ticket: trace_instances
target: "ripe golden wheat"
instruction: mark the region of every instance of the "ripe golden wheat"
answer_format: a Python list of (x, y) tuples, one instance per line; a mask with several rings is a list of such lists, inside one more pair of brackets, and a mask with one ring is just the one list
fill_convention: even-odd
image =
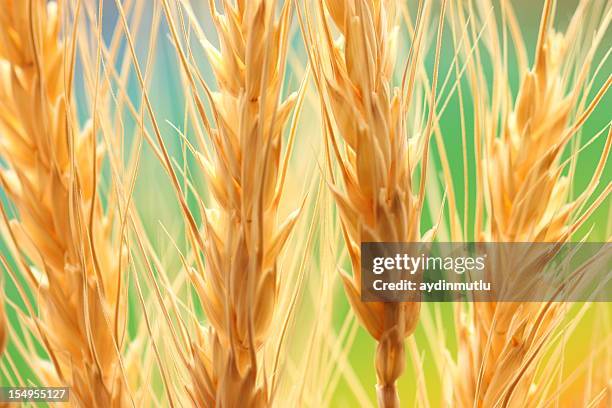
[[(586, 108), (580, 106), (580, 100), (598, 43), (609, 24), (609, 9), (602, 21), (574, 82), (567, 81), (567, 72), (569, 49), (588, 2), (581, 3), (566, 33), (555, 33), (551, 27), (553, 18), (553, 2), (546, 0), (544, 7), (533, 67), (520, 66), (524, 73), (514, 108), (501, 101), (491, 100), (483, 112), (475, 112), (484, 118), (483, 155), (478, 161), (484, 181), (481, 190), (489, 220), (485, 230), (476, 232), (476, 239), (488, 242), (567, 242), (610, 191), (610, 184), (599, 197), (593, 195), (602, 175), (612, 140), (609, 133), (598, 165), (588, 186), (575, 199), (570, 198), (571, 176), (562, 175), (564, 167), (561, 156), (574, 134), (601, 99), (610, 85), (610, 78)], [(536, 369), (555, 333), (567, 315), (570, 304), (566, 302), (523, 302), (477, 303), (473, 304), (473, 318), (459, 320), (459, 353), (453, 387), (453, 404), (463, 407), (508, 407), (541, 406), (545, 403), (551, 377), (544, 379), (542, 385), (535, 382)], [(496, 274), (509, 284), (522, 285), (533, 271), (528, 268), (515, 268), (504, 262), (495, 264)], [(501, 65), (496, 64), (493, 95), (509, 99), (508, 80)], [(491, 21), (489, 48), (494, 61), (502, 61), (495, 24)], [(472, 71), (481, 80), (485, 77), (475, 58)], [(577, 214), (585, 202), (593, 197), (594, 203), (583, 213)], [(513, 19), (509, 19), (512, 33), (521, 32)], [(474, 80), (474, 95), (486, 94)], [(541, 256), (530, 252), (524, 256)], [(505, 11), (511, 16), (512, 10), (508, 7)], [(485, 1), (485, 13), (490, 4)]]
[[(296, 221), (297, 211), (280, 223), (278, 211), (288, 163), (289, 149), (283, 153), (283, 136), (285, 127), (296, 101), (295, 93), (283, 99), (282, 90), (290, 24), (292, 2), (285, 2), (277, 18), (276, 1), (266, 0), (249, 1), (239, 0), (235, 3), (223, 2), (222, 14), (210, 1), (209, 6), (220, 44), (217, 50), (205, 37), (200, 37), (217, 81), (218, 90), (213, 92), (189, 63), (173, 23), (169, 5), (164, 4), (185, 74), (192, 81), (197, 78), (205, 89), (216, 127), (209, 126), (209, 120), (202, 109), (198, 110), (200, 123), (205, 126), (210, 142), (201, 140), (200, 149), (196, 154), (214, 200), (214, 205), (203, 212), (204, 222), (203, 239), (198, 230), (191, 230), (194, 247), (203, 253), (207, 265), (199, 263), (190, 276), (210, 324), (208, 328), (200, 327), (200, 333), (192, 342), (189, 353), (191, 382), (189, 393), (195, 406), (262, 407), (271, 405), (274, 393), (270, 373), (265, 371), (262, 351), (269, 337), (279, 298), (279, 280), (278, 257)], [(202, 105), (195, 83), (191, 82), (193, 95), (200, 109)]]
[[(378, 406), (400, 407), (398, 381), (409, 360), (404, 343), (431, 314), (417, 302), (361, 302), (361, 243), (366, 242), (430, 242), (439, 227), (421, 232), (430, 180), (430, 136), (441, 131), (436, 95), (444, 24), (462, 29), (466, 74), (474, 99), (474, 136), (477, 185), (474, 240), (488, 242), (569, 242), (612, 191), (612, 183), (600, 188), (612, 140), (610, 129), (593, 176), (582, 191), (575, 193), (572, 179), (581, 142), (573, 139), (612, 85), (610, 76), (597, 92), (591, 92), (592, 67), (612, 16), (612, 3), (581, 0), (565, 33), (554, 33), (554, 0), (546, 0), (532, 66), (528, 66), (525, 48), (510, 1), (451, 0), (451, 17), (446, 21), (446, 2), (419, 1), (414, 28), (406, 15), (408, 61), (395, 85), (403, 6), (402, 0), (208, 0), (219, 46), (208, 41), (205, 27), (187, 0), (151, 2), (155, 19), (163, 8), (188, 95), (184, 144), (193, 154), (206, 181), (209, 197), (202, 199), (186, 173), (181, 184), (149, 96), (147, 69), (141, 70), (127, 13), (132, 9), (139, 19), (147, 2), (115, 0), (124, 37), (100, 46), (98, 58), (108, 58), (103, 69), (77, 50), (94, 42), (76, 21), (94, 22), (93, 1), (0, 0), (0, 185), (13, 206), (0, 205), (4, 238), (29, 287), (23, 291), (3, 253), (0, 258), (28, 309), (27, 315), (11, 300), (0, 302), (0, 357), (11, 333), (11, 351), (31, 353), (29, 363), (43, 385), (71, 386), (71, 406), (99, 408), (156, 405), (232, 408), (330, 404), (342, 375), (362, 405), (371, 403), (346, 355), (360, 323), (377, 343), (374, 362)], [(563, 389), (550, 374), (564, 368), (557, 334), (571, 318), (569, 303), (477, 303), (457, 306), (458, 349), (446, 395), (448, 406), (471, 407), (611, 405), (610, 364), (596, 365), (594, 353), (583, 396), (562, 402)], [(78, 118), (75, 78), (79, 56), (89, 76), (107, 74), (117, 83), (116, 116), (122, 118), (125, 106), (172, 181), (184, 220), (189, 254), (179, 256), (184, 266), (171, 283), (133, 208), (123, 193), (117, 170), (104, 174), (102, 161), (121, 166), (124, 153), (120, 135), (108, 143), (105, 127), (116, 129), (105, 117), (113, 110), (107, 93), (83, 83), (93, 117), (82, 127)], [(296, 8), (304, 42), (321, 109), (325, 162), (322, 205), (316, 197), (308, 202), (326, 225), (317, 231), (316, 214), (304, 229), (297, 228), (299, 209), (285, 216), (281, 203), (289, 194), (289, 162), (307, 80), (297, 93), (286, 94), (286, 61), (291, 58), (292, 18)], [(304, 333), (305, 357), (294, 362), (282, 346), (293, 312), (303, 288), (301, 281), (288, 283), (290, 264), (331, 270), (336, 258), (335, 214), (327, 198), (335, 203), (353, 273), (339, 273), (350, 305), (359, 322), (347, 318), (336, 333), (332, 309), (334, 285), (321, 276), (321, 288), (312, 290), (314, 333)], [(143, 95), (140, 115), (110, 56), (124, 43)], [(505, 43), (498, 38), (500, 31), (511, 36), (522, 76), (515, 103), (510, 92)], [(123, 227), (133, 232), (148, 273), (128, 282), (128, 236)], [(127, 311), (134, 284), (145, 321), (135, 336), (127, 333)], [(210, 86), (191, 46), (197, 41), (203, 46), (217, 86)], [(474, 21), (483, 25), (483, 45), (492, 62), (493, 81), (489, 82)], [(302, 255), (286, 250), (292, 233), (304, 241), (304, 260), (284, 262)], [(15, 339), (23, 327), (11, 328), (5, 306), (29, 329), (25, 339)], [(593, 34), (585, 23), (591, 9), (601, 11)], [(462, 240), (459, 218), (451, 213), (452, 239)], [(519, 281), (528, 271), (508, 271), (500, 264), (504, 279)], [(45, 348), (51, 364), (39, 358), (29, 334)], [(137, 365), (139, 389), (130, 389), (131, 364)], [(306, 378), (302, 366), (335, 378)], [(428, 53), (435, 56), (431, 78), (427, 75), (424, 61)], [(140, 345), (146, 334), (153, 348), (126, 345), (136, 336)], [(497, 30), (495, 14), (499, 10), (507, 27)], [(164, 388), (168, 401), (157, 401), (157, 388)], [(437, 32), (429, 17), (439, 11)], [(422, 98), (426, 108), (411, 118)], [(187, 135), (192, 129), (198, 144), (195, 148)], [(588, 39), (585, 50), (572, 49)], [(192, 305), (192, 287), (199, 306)], [(207, 322), (197, 320), (202, 309)], [(285, 398), (279, 390), (297, 394)], [(111, 186), (102, 192), (102, 179)]]
[(80, 130), (77, 120), (71, 85), (74, 66), (69, 53), (71, 45), (59, 39), (63, 5), (43, 0), (23, 1), (5, 0), (0, 9), (0, 153), (7, 166), (0, 174), (2, 185), (14, 204), (20, 218), (11, 221), (10, 230), (14, 245), (31, 260), (33, 267), (26, 267), (30, 286), (37, 291), (40, 316), (34, 316), (36, 329), (53, 363), (54, 371), (45, 373), (45, 366), (35, 361), (30, 362), (46, 384), (65, 384), (72, 387), (72, 401), (76, 407), (121, 407), (130, 405), (119, 357), (124, 327), (125, 300), (122, 285), (121, 241), (113, 239), (113, 220), (105, 215), (98, 191), (102, 150), (97, 144), (95, 130), (91, 123)]
[[(327, 148), (339, 167), (341, 176), (339, 180), (332, 178), (330, 183), (339, 211), (353, 272), (352, 276), (345, 273), (341, 275), (350, 304), (363, 325), (378, 343), (375, 360), (378, 404), (383, 407), (399, 407), (399, 399), (395, 383), (404, 370), (406, 358), (404, 340), (414, 332), (418, 320), (420, 304), (416, 302), (389, 303), (361, 301), (361, 242), (414, 242), (431, 240), (433, 230), (422, 235), (420, 230), (433, 110), (431, 105), (427, 128), (418, 136), (408, 133), (406, 116), (415, 88), (415, 77), (419, 68), (420, 43), (426, 27), (419, 24), (413, 38), (412, 58), (407, 66), (402, 89), (392, 86), (392, 77), (396, 62), (396, 44), (399, 33), (398, 18), (399, 2), (360, 0), (326, 1), (316, 1), (316, 15), (312, 15), (308, 7), (302, 25), (316, 82), (321, 95)], [(333, 39), (331, 20), (342, 35), (342, 45)], [(413, 180), (419, 165), (422, 169), (420, 186)], [(433, 91), (436, 87), (436, 73), (434, 73)], [(445, 13), (443, 3), (440, 21)], [(420, 10), (421, 21), (426, 11)]]

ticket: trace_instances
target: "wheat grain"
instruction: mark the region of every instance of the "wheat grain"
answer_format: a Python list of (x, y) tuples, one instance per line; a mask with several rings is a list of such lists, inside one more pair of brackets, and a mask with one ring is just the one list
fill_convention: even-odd
[[(360, 298), (361, 286), (360, 246), (362, 242), (416, 242), (431, 239), (431, 231), (421, 236), (420, 228), (426, 173), (422, 171), (420, 185), (413, 186), (412, 179), (419, 165), (426, 170), (433, 106), (422, 137), (411, 137), (407, 134), (405, 114), (414, 90), (414, 80), (419, 62), (420, 44), (424, 30), (422, 24), (418, 26), (413, 39), (413, 54), (402, 89), (392, 87), (391, 80), (396, 61), (395, 48), (399, 29), (396, 18), (399, 2), (392, 1), (347, 0), (343, 1), (319, 1), (317, 18), (312, 17), (308, 8), (306, 20), (302, 24), (323, 106), (324, 124), (328, 147), (340, 168), (341, 180), (332, 180), (331, 185), (339, 210), (353, 272), (352, 276), (342, 273), (342, 280), (351, 305), (362, 324), (378, 343), (375, 360), (378, 402), (381, 407), (398, 407), (400, 403), (395, 383), (405, 369), (405, 354), (404, 339), (415, 331), (420, 309), (418, 302), (389, 303), (363, 303)], [(343, 44), (339, 45), (333, 41), (328, 14), (343, 37)], [(432, 89), (436, 87), (437, 61)]]
[[(570, 199), (571, 176), (562, 176), (561, 155), (575, 132), (594, 108), (610, 85), (609, 79), (586, 109), (582, 109), (578, 103), (593, 56), (601, 35), (608, 27), (610, 15), (604, 17), (574, 83), (567, 83), (568, 49), (582, 15), (578, 11), (565, 34), (556, 33), (550, 28), (553, 17), (553, 2), (545, 1), (533, 68), (521, 67), (525, 71), (514, 107), (508, 107), (504, 100), (510, 100), (505, 71), (500, 62), (494, 67), (493, 95), (500, 98), (480, 104), (491, 103), (485, 112), (476, 112), (485, 120), (484, 153), (479, 165), (485, 178), (483, 191), (489, 214), (489, 225), (485, 231), (476, 231), (476, 239), (488, 242), (566, 242), (584, 221), (585, 216), (575, 218), (583, 203), (593, 195), (609, 152), (611, 139), (609, 134), (599, 164), (587, 188), (575, 199)], [(458, 406), (507, 407), (530, 406), (547, 387), (538, 387), (535, 381), (536, 367), (551, 339), (555, 329), (559, 327), (568, 309), (568, 303), (474, 303), (473, 321), (459, 320), (459, 353), (453, 388), (454, 403)], [(502, 263), (493, 266), (506, 282), (521, 282), (530, 272), (529, 268), (513, 270)], [(502, 61), (495, 25), (490, 28), (490, 51), (496, 61)], [(472, 65), (481, 84), (487, 83), (476, 59)], [(516, 22), (510, 17), (511, 30), (518, 41)], [(474, 95), (486, 95), (473, 83)], [(570, 123), (573, 110), (577, 111), (574, 123)], [(596, 206), (607, 193), (594, 200)], [(581, 2), (578, 10), (583, 9), (588, 2)], [(508, 16), (514, 16), (506, 4)], [(485, 2), (481, 9), (486, 10), (489, 4)], [(515, 44), (520, 51), (523, 44)]]
[(105, 215), (97, 189), (103, 150), (97, 144), (94, 127), (90, 124), (79, 130), (71, 94), (73, 65), (69, 50), (71, 45), (60, 41), (60, 23), (63, 3), (47, 2), (43, 0), (19, 1), (6, 0), (0, 11), (0, 130), (2, 134), (0, 153), (8, 166), (1, 173), (2, 184), (17, 209), (20, 218), (11, 221), (11, 232), (16, 239), (14, 244), (26, 254), (42, 275), (29, 271), (30, 285), (39, 292), (39, 323), (42, 339), (54, 364), (55, 378), (42, 378), (49, 383), (62, 383), (72, 387), (71, 400), (75, 406), (98, 407), (118, 407), (131, 405), (123, 377), (119, 354), (126, 305), (121, 285), (120, 241), (113, 241), (113, 219)]
[[(277, 218), (288, 155), (283, 156), (283, 130), (296, 101), (296, 95), (281, 99), (291, 12), (291, 2), (286, 2), (277, 18), (276, 2), (271, 0), (239, 1), (233, 3), (223, 1), (223, 14), (210, 2), (210, 9), (220, 43), (218, 50), (201, 37), (218, 85), (218, 92), (210, 92), (206, 84), (202, 82), (209, 97), (216, 129), (208, 128), (209, 120), (201, 109), (199, 119), (207, 128), (212, 146), (212, 153), (203, 145), (203, 153), (197, 153), (216, 205), (204, 214), (206, 241), (201, 248), (207, 267), (200, 267), (191, 277), (210, 324), (208, 329), (200, 328), (200, 333), (193, 343), (191, 353), (191, 397), (196, 406), (270, 406), (272, 395), (268, 378), (263, 375), (261, 349), (266, 344), (279, 296), (279, 282), (278, 257), (295, 222), (297, 212), (279, 224)], [(174, 36), (187, 78), (198, 78), (198, 74), (186, 62), (187, 56), (181, 52), (178, 36), (174, 30)], [(200, 103), (197, 90), (193, 87), (195, 99)], [(166, 13), (170, 16), (169, 8), (166, 3)]]

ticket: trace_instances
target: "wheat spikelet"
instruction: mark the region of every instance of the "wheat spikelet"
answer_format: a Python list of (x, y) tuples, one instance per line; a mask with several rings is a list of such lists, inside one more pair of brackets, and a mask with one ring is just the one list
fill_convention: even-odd
[[(412, 179), (418, 166), (427, 167), (431, 111), (428, 127), (420, 138), (407, 134), (405, 115), (412, 96), (423, 27), (418, 25), (413, 43), (413, 58), (407, 68), (402, 89), (392, 87), (391, 79), (396, 62), (395, 45), (399, 29), (396, 16), (399, 10), (399, 2), (395, 1), (346, 0), (318, 2), (318, 19), (309, 15), (302, 25), (310, 50), (311, 61), (321, 96), (328, 147), (339, 165), (342, 178), (331, 183), (340, 213), (345, 239), (352, 265), (353, 275), (342, 274), (343, 283), (351, 305), (362, 324), (378, 343), (375, 360), (378, 403), (384, 407), (399, 407), (396, 382), (404, 370), (405, 356), (404, 339), (415, 331), (419, 313), (419, 302), (388, 303), (376, 302), (363, 303), (360, 298), (361, 288), (360, 246), (362, 242), (416, 242), (431, 239), (431, 232), (421, 235), (420, 225), (424, 193), (425, 170), (421, 172), (421, 185), (413, 185)], [(339, 45), (332, 40), (331, 28), (328, 14), (343, 37), (343, 44)]]
[[(283, 130), (296, 101), (296, 94), (283, 99), (281, 95), (291, 14), (291, 2), (286, 2), (277, 17), (276, 0), (239, 1), (234, 2), (224, 1), (221, 13), (211, 0), (210, 9), (220, 43), (218, 50), (201, 37), (218, 85), (218, 90), (212, 93), (204, 83), (217, 128), (207, 128), (212, 146), (212, 152), (203, 144), (203, 153), (196, 153), (214, 199), (214, 207), (205, 211), (205, 242), (201, 247), (207, 265), (193, 272), (191, 277), (210, 323), (209, 329), (203, 328), (192, 344), (190, 369), (192, 384), (190, 395), (196, 406), (253, 407), (269, 406), (272, 396), (268, 378), (263, 375), (261, 349), (265, 345), (278, 301), (279, 275), (277, 260), (296, 218), (297, 212), (279, 222), (278, 207), (283, 187), (287, 156), (283, 156)], [(198, 74), (185, 63), (187, 57), (181, 52), (177, 32), (173, 31), (187, 77), (197, 78)], [(208, 126), (207, 116), (200, 110), (202, 124)], [(196, 102), (201, 102), (194, 87)], [(169, 8), (166, 3), (166, 14), (170, 16)]]
[(41, 274), (29, 270), (30, 285), (38, 292), (40, 315), (37, 319), (43, 341), (55, 367), (55, 378), (42, 378), (48, 383), (63, 383), (72, 387), (71, 400), (75, 406), (92, 407), (118, 407), (130, 405), (122, 374), (118, 353), (125, 308), (121, 284), (120, 242), (113, 240), (113, 220), (105, 215), (97, 190), (102, 152), (96, 141), (92, 124), (79, 130), (71, 94), (73, 67), (67, 45), (59, 40), (62, 4), (42, 0), (22, 1), (4, 0), (0, 11), (0, 154), (9, 166), (1, 172), (2, 184), (17, 209), (20, 218), (11, 221), (11, 232), (15, 240), (14, 244), (26, 254)]
[[(571, 176), (562, 176), (561, 155), (575, 132), (594, 108), (610, 85), (609, 79), (587, 108), (581, 109), (579, 102), (596, 47), (609, 23), (609, 14), (604, 17), (594, 41), (574, 82), (568, 84), (566, 68), (569, 42), (573, 37), (582, 13), (577, 12), (566, 34), (556, 33), (550, 28), (554, 3), (546, 0), (533, 67), (525, 71), (514, 108), (493, 100), (491, 109), (485, 112), (484, 156), (479, 164), (485, 177), (484, 186), (485, 201), (489, 212), (489, 227), (476, 238), (488, 242), (566, 242), (586, 218), (609, 192), (609, 186), (601, 196), (595, 198), (593, 207), (576, 219), (576, 214), (587, 199), (592, 196), (601, 176), (610, 148), (611, 139), (609, 133), (599, 164), (587, 188), (575, 199), (570, 198)], [(534, 404), (547, 387), (539, 387), (534, 381), (537, 364), (554, 331), (560, 324), (568, 309), (568, 303), (474, 303), (474, 321), (459, 321), (459, 357), (453, 386), (454, 403), (459, 406), (506, 407), (520, 407)], [(499, 262), (493, 266), (502, 279), (519, 284), (530, 270), (514, 270)], [(499, 86), (499, 98), (505, 98), (509, 91), (503, 88), (507, 82), (501, 66), (496, 66), (494, 86)], [(491, 54), (500, 56), (493, 26)], [(584, 8), (587, 2), (581, 2), (579, 9)], [(574, 109), (577, 117), (571, 120)]]

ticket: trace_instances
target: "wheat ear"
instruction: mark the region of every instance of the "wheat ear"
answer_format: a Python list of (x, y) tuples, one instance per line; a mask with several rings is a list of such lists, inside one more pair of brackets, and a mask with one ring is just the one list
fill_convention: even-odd
[[(598, 165), (588, 186), (573, 200), (570, 194), (571, 176), (562, 176), (564, 165), (560, 158), (571, 138), (597, 105), (610, 85), (609, 78), (586, 108), (581, 106), (580, 95), (588, 94), (587, 77), (595, 51), (609, 23), (610, 14), (605, 14), (574, 82), (567, 83), (568, 46), (574, 38), (587, 2), (581, 3), (565, 35), (552, 32), (553, 2), (547, 0), (544, 6), (534, 64), (531, 70), (522, 65), (524, 74), (516, 102), (513, 107), (500, 100), (492, 100), (490, 111), (476, 113), (487, 121), (484, 127), (484, 157), (479, 164), (485, 177), (483, 190), (489, 214), (487, 230), (476, 232), (477, 239), (489, 242), (566, 242), (610, 191), (610, 184), (600, 196), (593, 196), (602, 174), (612, 141), (610, 132)], [(477, 406), (519, 407), (533, 404), (548, 387), (534, 384), (536, 367), (554, 331), (562, 322), (568, 307), (565, 302), (474, 303), (474, 321), (458, 321), (460, 335), (458, 365), (454, 385), (455, 404), (462, 407)], [(501, 65), (496, 65), (493, 95), (509, 101), (505, 70)], [(515, 282), (522, 282), (528, 270), (520, 271), (497, 264), (497, 274)], [(490, 50), (495, 60), (502, 61), (496, 28), (493, 24), (491, 30)], [(519, 32), (511, 8), (505, 8), (520, 57), (523, 46), (517, 36)], [(575, 219), (585, 201), (593, 198), (594, 204)], [(475, 60), (474, 71), (484, 85), (484, 77)], [(486, 95), (475, 84), (475, 95)], [(571, 119), (574, 109), (577, 117)]]
[[(378, 343), (375, 359), (378, 404), (382, 407), (399, 407), (399, 400), (396, 384), (405, 367), (405, 338), (414, 332), (418, 320), (420, 307), (418, 302), (386, 303), (361, 301), (361, 275), (360, 246), (362, 242), (416, 242), (431, 239), (431, 231), (423, 235), (420, 231), (430, 134), (433, 117), (433, 105), (422, 137), (408, 137), (406, 114), (413, 96), (424, 27), (422, 19), (429, 9), (419, 9), (420, 21), (413, 39), (412, 57), (406, 69), (402, 88), (394, 88), (391, 82), (396, 61), (395, 48), (399, 28), (397, 22), (398, 2), (361, 0), (324, 1), (317, 1), (317, 16), (313, 16), (307, 6), (302, 25), (321, 98), (327, 146), (340, 169), (340, 181), (332, 177), (331, 186), (339, 210), (346, 243), (352, 264), (353, 275), (341, 274), (350, 304), (363, 325)], [(333, 41), (329, 16), (343, 37), (343, 45)], [(420, 186), (413, 182), (418, 166), (422, 169)], [(434, 102), (437, 76), (437, 58), (431, 97)], [(444, 9), (443, 4), (438, 35), (441, 31)]]
[[(212, 148), (209, 152), (204, 142), (200, 153), (196, 153), (214, 199), (214, 206), (204, 212), (206, 242), (199, 245), (207, 265), (190, 276), (211, 325), (192, 343), (191, 396), (196, 406), (257, 407), (269, 406), (272, 398), (269, 380), (264, 374), (261, 349), (266, 345), (279, 296), (279, 282), (278, 257), (295, 222), (297, 212), (282, 222), (278, 221), (278, 207), (282, 192), (288, 155), (283, 153), (283, 130), (296, 101), (296, 94), (283, 99), (282, 90), (291, 14), (291, 2), (285, 2), (277, 18), (276, 0), (239, 1), (222, 1), (222, 12), (210, 1), (210, 10), (219, 39), (219, 49), (213, 47), (205, 38), (201, 38), (217, 81), (218, 89), (215, 93), (201, 80), (210, 103), (215, 128), (209, 127), (209, 120), (201, 109), (199, 118), (207, 129)], [(166, 3), (166, 10), (185, 73), (193, 85), (200, 78), (198, 73), (187, 61), (190, 56), (183, 52)], [(202, 102), (194, 85), (192, 89), (199, 107)]]
[(74, 66), (71, 50), (75, 43), (60, 41), (60, 24), (64, 4), (40, 0), (20, 1), (6, 0), (0, 11), (0, 153), (7, 166), (0, 174), (3, 186), (20, 216), (12, 221), (10, 229), (16, 247), (26, 254), (41, 274), (36, 274), (28, 267), (30, 283), (37, 292), (40, 313), (37, 324), (55, 368), (54, 379), (42, 378), (48, 383), (58, 382), (71, 386), (71, 401), (75, 406), (92, 407), (121, 407), (131, 405), (123, 378), (119, 353), (126, 304), (121, 286), (120, 240), (115, 241), (113, 235), (113, 220), (105, 214), (97, 190), (102, 152), (91, 124), (79, 130), (72, 94)]

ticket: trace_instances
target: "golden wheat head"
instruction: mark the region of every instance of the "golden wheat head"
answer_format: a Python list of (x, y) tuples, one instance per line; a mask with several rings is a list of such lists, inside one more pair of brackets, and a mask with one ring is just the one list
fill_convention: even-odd
[[(481, 113), (486, 119), (483, 156), (479, 163), (484, 179), (483, 195), (489, 213), (488, 224), (484, 231), (477, 231), (477, 239), (489, 242), (566, 242), (609, 192), (610, 186), (599, 197), (592, 197), (599, 183), (612, 141), (610, 132), (597, 167), (588, 186), (575, 199), (571, 198), (571, 174), (563, 175), (562, 154), (575, 133), (597, 105), (610, 84), (609, 79), (585, 109), (580, 100), (597, 45), (610, 20), (609, 10), (597, 30), (593, 44), (573, 81), (568, 81), (569, 48), (577, 30), (581, 14), (588, 2), (581, 2), (566, 33), (556, 33), (551, 27), (553, 16), (553, 1), (545, 1), (533, 66), (520, 66), (524, 73), (514, 106), (495, 100)], [(454, 402), (460, 406), (541, 406), (548, 387), (534, 382), (537, 367), (549, 342), (566, 315), (568, 304), (561, 302), (502, 302), (498, 303), (475, 303), (472, 322), (463, 317), (459, 322), (459, 355), (453, 388)], [(534, 272), (528, 268), (512, 268), (509, 261), (494, 263), (496, 277), (508, 284), (522, 285)], [(493, 95), (510, 100), (508, 81), (500, 65), (496, 65)], [(499, 62), (500, 49), (493, 18), (489, 50)], [(504, 10), (509, 17), (510, 30), (516, 35), (519, 31), (511, 8), (508, 4)], [(594, 198), (594, 203), (585, 213), (577, 214), (587, 199)], [(483, 79), (482, 69), (473, 61), (475, 72)], [(483, 95), (482, 91), (474, 84), (474, 95)], [(524, 44), (516, 44), (518, 50)]]
[[(400, 5), (397, 1), (343, 0), (345, 1), (316, 1), (317, 13), (314, 17), (306, 6), (308, 15), (302, 23), (323, 107), (324, 127), (328, 149), (338, 165), (341, 176), (339, 180), (332, 180), (331, 185), (339, 210), (346, 243), (352, 264), (353, 276), (343, 273), (342, 278), (350, 304), (363, 325), (378, 342), (376, 354), (377, 391), (379, 406), (392, 407), (400, 406), (395, 383), (404, 370), (405, 362), (404, 339), (415, 330), (419, 314), (419, 302), (386, 303), (361, 301), (361, 281), (360, 246), (362, 242), (415, 242), (431, 239), (431, 233), (421, 235), (420, 228), (426, 172), (422, 171), (422, 183), (415, 185), (413, 178), (419, 165), (427, 168), (430, 120), (421, 137), (408, 133), (406, 115), (414, 91), (419, 51), (414, 52), (401, 89), (392, 85), (392, 77), (396, 63), (396, 45), (399, 28), (397, 22)], [(417, 27), (413, 45), (418, 50), (423, 33), (422, 27)], [(331, 21), (341, 33), (342, 43), (333, 39)]]
[[(226, 406), (268, 406), (272, 395), (261, 367), (261, 350), (270, 334), (269, 330), (275, 316), (279, 295), (278, 257), (296, 220), (297, 212), (279, 222), (278, 208), (283, 186), (288, 157), (283, 151), (283, 135), (286, 123), (295, 105), (296, 95), (283, 98), (282, 91), (291, 15), (291, 1), (285, 2), (277, 16), (276, 0), (222, 2), (222, 12), (210, 1), (210, 9), (219, 40), (218, 49), (201, 37), (219, 88), (214, 92), (202, 81), (212, 109), (215, 128), (207, 127), (211, 149), (204, 142), (196, 154), (214, 198), (214, 205), (204, 211), (205, 243), (195, 238), (207, 264), (194, 270), (191, 277), (211, 327), (202, 329), (192, 347), (191, 360), (192, 398), (198, 407), (219, 404)], [(198, 78), (199, 74), (186, 62), (187, 56), (182, 53), (177, 33), (173, 31), (187, 78)], [(205, 113), (200, 109), (200, 119), (206, 127), (209, 121)], [(197, 103), (201, 103), (195, 85), (192, 89)], [(165, 10), (170, 17), (168, 4)]]
[(54, 365), (55, 373), (41, 374), (48, 383), (63, 383), (73, 386), (72, 394), (76, 405), (117, 407), (129, 405), (118, 359), (119, 340), (123, 326), (124, 301), (121, 293), (120, 262), (116, 254), (120, 244), (113, 241), (112, 220), (105, 215), (97, 191), (102, 151), (97, 145), (94, 129), (91, 123), (80, 130), (72, 100), (71, 79), (73, 63), (65, 43), (60, 40), (60, 23), (64, 4), (40, 0), (14, 1), (4, 1), (0, 13), (0, 130), (3, 136), (0, 145), (0, 153), (8, 166), (0, 172), (3, 186), (16, 207), (19, 217), (11, 221), (11, 231), (15, 244), (32, 262), (41, 274), (29, 270), (30, 284), (39, 291), (40, 313), (36, 325)]

